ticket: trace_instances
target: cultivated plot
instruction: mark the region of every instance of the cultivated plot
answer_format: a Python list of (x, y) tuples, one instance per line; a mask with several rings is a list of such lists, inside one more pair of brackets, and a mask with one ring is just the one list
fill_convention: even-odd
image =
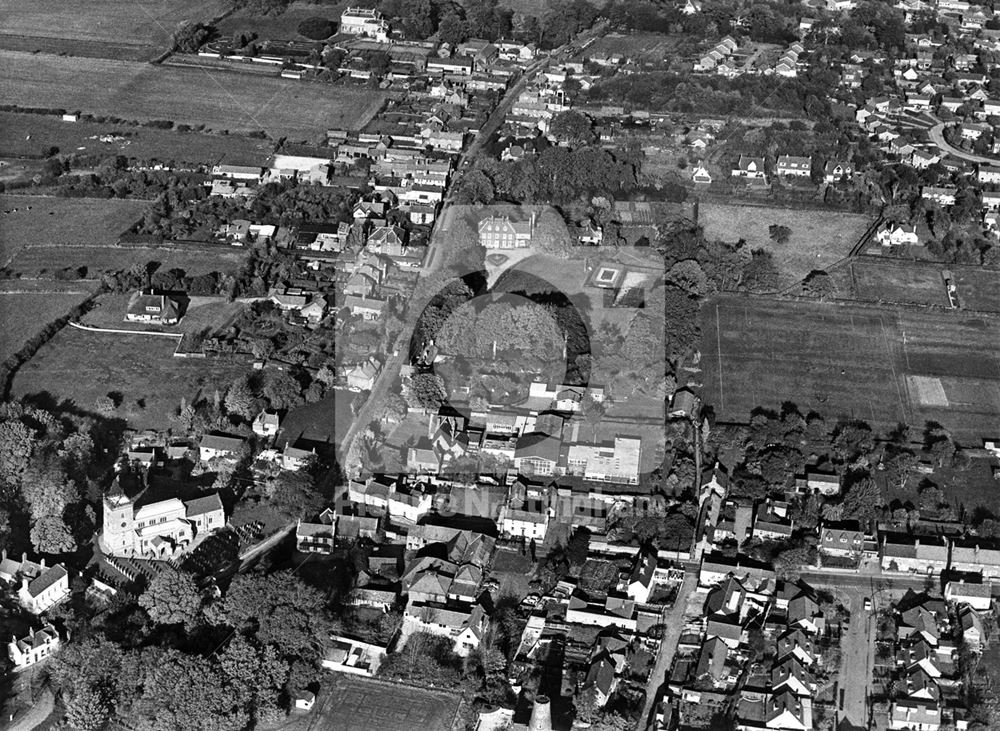
[(185, 21), (207, 21), (224, 14), (226, 7), (224, 0), (136, 0), (125, 3), (108, 0), (34, 0), (30, 3), (0, 0), (0, 47), (31, 51), (38, 49), (49, 53), (147, 60), (168, 49), (173, 32)]
[(757, 298), (721, 297), (702, 308), (702, 365), (705, 400), (723, 420), (744, 421), (756, 406), (775, 408), (790, 400), (802, 410), (815, 410), (829, 420), (845, 417), (863, 419), (879, 429), (888, 429), (901, 421), (921, 427), (927, 419), (941, 422), (964, 444), (978, 444), (984, 434), (994, 433), (1000, 420), (1000, 366), (996, 344), (1000, 341), (1000, 324), (952, 311), (908, 311), (857, 305), (817, 304)]
[(941, 267), (931, 264), (888, 259), (861, 258), (847, 262), (846, 267), (851, 278), (851, 290), (838, 292), (835, 296), (873, 302), (926, 304), (946, 307), (950, 306)]
[(227, 70), (166, 66), (102, 59), (34, 55), (0, 50), (0, 63), (4, 68), (0, 91), (7, 103), (33, 107), (60, 108), (137, 120), (169, 120), (190, 125), (205, 125), (212, 130), (264, 131), (275, 138), (288, 137), (290, 141), (317, 140), (330, 128), (359, 129), (381, 108), (385, 95), (375, 91), (297, 81)]
[[(765, 206), (741, 205), (706, 202), (699, 205), (698, 219), (708, 239), (735, 242), (743, 238), (753, 249), (762, 248), (771, 252), (781, 275), (780, 286), (787, 287), (801, 280), (813, 270), (824, 270), (847, 255), (872, 223), (868, 216), (834, 211), (808, 210)], [(788, 242), (780, 243), (770, 238), (770, 225), (786, 226), (790, 231)]]

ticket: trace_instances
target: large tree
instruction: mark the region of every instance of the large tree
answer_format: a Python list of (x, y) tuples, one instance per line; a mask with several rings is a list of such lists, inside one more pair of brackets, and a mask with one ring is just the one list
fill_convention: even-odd
[(170, 567), (162, 571), (152, 579), (146, 589), (139, 597), (139, 603), (147, 612), (155, 624), (183, 624), (190, 627), (196, 623), (201, 615), (202, 597), (194, 577), (191, 573)]

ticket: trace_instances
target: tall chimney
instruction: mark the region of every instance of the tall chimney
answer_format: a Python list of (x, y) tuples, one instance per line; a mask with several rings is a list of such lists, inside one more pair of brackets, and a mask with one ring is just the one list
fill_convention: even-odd
[(550, 699), (544, 695), (540, 695), (535, 698), (532, 712), (528, 726), (528, 731), (552, 731)]

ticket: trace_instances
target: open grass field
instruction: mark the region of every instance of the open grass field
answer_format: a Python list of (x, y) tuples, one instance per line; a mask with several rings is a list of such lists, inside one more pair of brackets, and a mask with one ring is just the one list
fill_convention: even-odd
[(332, 729), (339, 731), (448, 731), (451, 727), (460, 702), (458, 696), (442, 691), (425, 690), (337, 673), (330, 673), (325, 677), (314, 710), (283, 727), (292, 731), (306, 731), (313, 728)]
[(224, 0), (138, 0), (122, 4), (113, 0), (39, 0), (29, 3), (0, 0), (0, 47), (31, 51), (37, 48), (47, 53), (66, 53), (74, 55), (150, 60), (169, 48), (171, 36), (178, 26), (187, 20), (208, 21), (222, 14), (227, 6)]
[[(140, 201), (109, 199), (56, 198), (35, 196), (1, 195), (0, 200), (0, 266), (9, 266), (18, 253), (27, 247), (50, 247), (84, 245), (108, 245), (116, 241), (121, 233), (140, 219), (149, 203)], [(54, 262), (53, 266), (59, 268), (72, 265)]]
[(1000, 312), (1000, 270), (975, 267), (967, 268), (952, 268), (953, 282), (957, 287), (960, 306), (970, 310), (990, 312)]
[(706, 304), (702, 311), (702, 373), (704, 402), (714, 408), (721, 421), (745, 421), (756, 406), (778, 408), (784, 400), (796, 403), (802, 411), (815, 410), (828, 420), (861, 418), (883, 432), (901, 421), (920, 427), (928, 420), (938, 420), (964, 444), (978, 444), (985, 434), (995, 433), (1000, 411), (1000, 322), (966, 315), (958, 311), (907, 311), (861, 305), (839, 305), (724, 296)]
[(35, 107), (52, 107), (139, 120), (167, 119), (190, 125), (204, 125), (213, 130), (246, 131), (263, 130), (274, 138), (287, 137), (291, 141), (316, 141), (331, 127), (359, 129), (379, 110), (385, 96), (378, 92), (222, 70), (153, 65), (103, 59), (33, 55), (0, 50), (0, 63), (5, 71), (0, 84), (0, 93), (7, 103)]
[(873, 302), (910, 303), (933, 305), (946, 307), (950, 305), (943, 279), (941, 266), (895, 259), (866, 257), (855, 259), (845, 263), (844, 268), (849, 279), (849, 289), (844, 289), (839, 281), (837, 297)]
[(146, 323), (126, 322), (124, 318), (130, 294), (106, 294), (98, 297), (92, 308), (80, 320), (82, 324), (95, 327), (141, 331), (156, 331), (178, 333), (197, 333), (207, 329), (213, 332), (226, 328), (247, 305), (240, 301), (229, 302), (223, 297), (191, 297), (181, 320), (176, 326), (159, 326)]
[[(0, 155), (15, 157), (22, 156), (35, 156), (56, 146), (62, 154), (80, 153), (91, 154), (122, 155), (131, 158), (211, 165), (223, 162), (230, 164), (264, 164), (275, 146), (272, 142), (240, 135), (216, 135), (192, 132), (181, 132), (84, 121), (69, 123), (54, 115), (23, 114), (10, 112), (0, 112)], [(98, 138), (109, 135), (120, 139), (110, 142), (103, 142)]]
[(17, 274), (28, 277), (48, 276), (65, 267), (87, 267), (86, 278), (97, 279), (103, 272), (127, 269), (136, 264), (146, 264), (153, 261), (159, 262), (163, 269), (182, 268), (189, 275), (193, 276), (214, 271), (227, 272), (236, 270), (246, 254), (238, 250), (219, 247), (218, 251), (198, 248), (141, 246), (140, 247), (108, 245), (57, 246), (33, 245), (20, 250), (7, 266)]
[(59, 292), (51, 293), (29, 292), (20, 293), (0, 292), (0, 352), (0, 361), (4, 361), (23, 347), (25, 343), (45, 326), (65, 315), (88, 296), (90, 292), (79, 290), (75, 292)]
[(115, 416), (126, 419), (130, 427), (165, 429), (171, 424), (168, 418), (184, 396), (190, 402), (200, 395), (211, 394), (216, 388), (223, 390), (236, 378), (247, 370), (247, 364), (226, 364), (213, 359), (188, 359), (172, 357), (177, 339), (154, 336), (91, 333), (67, 326), (40, 349), (35, 356), (20, 368), (14, 378), (12, 393), (16, 398), (45, 393), (60, 403), (67, 401), (80, 410), (91, 411), (97, 398), (111, 392), (120, 392), (124, 399)]
[[(781, 275), (779, 285), (782, 289), (802, 280), (810, 271), (825, 269), (847, 255), (872, 222), (868, 216), (837, 211), (807, 210), (773, 207), (702, 202), (699, 207), (699, 222), (704, 228), (706, 238), (731, 242), (743, 239), (753, 248), (762, 248), (772, 253)], [(783, 245), (770, 239), (769, 226), (773, 224), (788, 226), (791, 231), (790, 240)]]

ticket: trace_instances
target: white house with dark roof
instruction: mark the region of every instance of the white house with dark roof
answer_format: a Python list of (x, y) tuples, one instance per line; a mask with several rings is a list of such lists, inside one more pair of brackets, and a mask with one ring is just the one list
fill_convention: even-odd
[(992, 603), (991, 584), (977, 584), (958, 581), (952, 581), (945, 585), (944, 594), (945, 600), (959, 604), (966, 604), (978, 611), (988, 611)]
[(230, 459), (236, 459), (242, 450), (246, 442), (243, 438), (217, 434), (205, 434), (199, 444), (199, 458), (203, 463), (217, 458)]
[(884, 247), (911, 245), (915, 245), (919, 244), (919, 240), (916, 230), (916, 226), (911, 224), (891, 223), (887, 222), (880, 225), (875, 234), (875, 240)]
[(151, 289), (138, 291), (132, 294), (129, 300), (124, 318), (125, 321), (164, 325), (173, 325), (178, 323), (180, 319), (178, 304), (166, 295)]
[(924, 700), (901, 699), (891, 703), (889, 719), (889, 729), (896, 731), (937, 731), (941, 728), (942, 716), (941, 709), (937, 702)]
[(8, 558), (5, 550), (0, 556), (0, 579), (13, 584), (20, 583), (17, 593), (18, 599), (22, 607), (33, 614), (41, 614), (68, 597), (70, 592), (69, 585), (69, 574), (62, 564), (47, 566), (44, 558), (37, 562), (28, 560), (24, 553), (20, 561)]
[(809, 177), (811, 173), (812, 160), (811, 157), (800, 157), (783, 155), (778, 157), (776, 167), (776, 171), (779, 176), (788, 177)]
[(263, 409), (255, 418), (252, 424), (252, 431), (259, 436), (266, 437), (274, 437), (278, 432), (280, 424), (280, 420), (277, 413), (270, 413)]
[(46, 659), (58, 650), (60, 646), (60, 637), (57, 630), (51, 623), (48, 623), (39, 630), (30, 629), (28, 635), (22, 638), (13, 637), (8, 645), (8, 653), (15, 673), (26, 669)]
[(732, 171), (732, 177), (737, 177), (749, 179), (755, 179), (766, 180), (765, 163), (763, 158), (757, 157), (753, 157), (741, 155), (736, 166)]

